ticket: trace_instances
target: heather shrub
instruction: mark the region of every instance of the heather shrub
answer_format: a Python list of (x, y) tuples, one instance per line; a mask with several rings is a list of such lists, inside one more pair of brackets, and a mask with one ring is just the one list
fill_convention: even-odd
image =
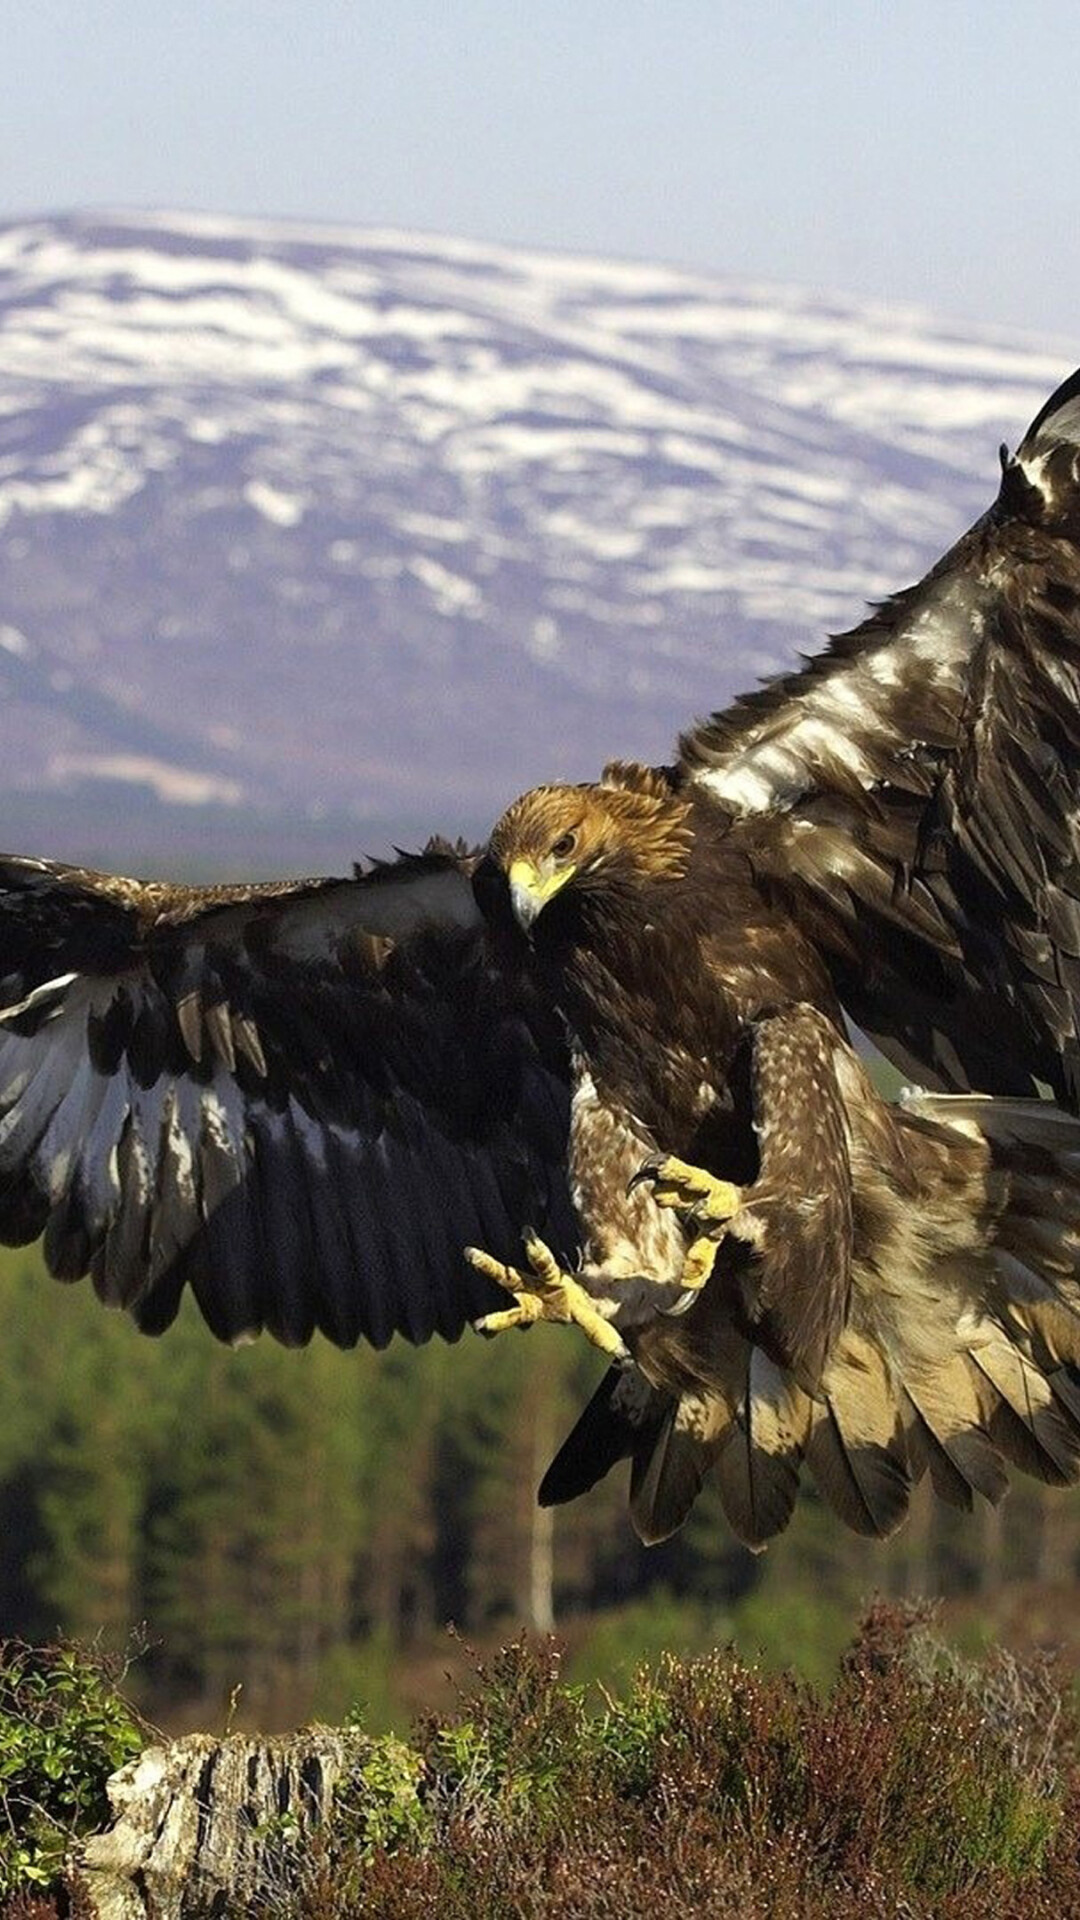
[(768, 1674), (724, 1651), (687, 1661), (668, 1656), (639, 1671), (621, 1700), (564, 1683), (555, 1644), (517, 1641), (482, 1668), (455, 1716), (418, 1729), (417, 1798), (425, 1816), (390, 1846), (365, 1849), (363, 1873), (351, 1873), (344, 1855), (325, 1855), (298, 1909), (304, 1920), (437, 1913), (449, 1920), (505, 1920), (509, 1915), (653, 1920), (657, 1909), (706, 1916), (770, 1916), (770, 1920), (860, 1920), (869, 1915), (1036, 1915), (1080, 1910), (1075, 1742), (1060, 1683), (1046, 1662), (1027, 1668), (1002, 1655), (967, 1664), (940, 1646), (925, 1615), (877, 1608), (868, 1616), (827, 1697), (788, 1673)]

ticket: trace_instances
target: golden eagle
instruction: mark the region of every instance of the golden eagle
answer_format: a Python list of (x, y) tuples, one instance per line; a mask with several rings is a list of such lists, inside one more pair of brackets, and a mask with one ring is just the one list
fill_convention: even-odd
[[(162, 1332), (188, 1286), (216, 1336), (413, 1342), (552, 1319), (576, 1322), (613, 1363), (540, 1488), (549, 1503), (573, 1497), (629, 1456), (633, 1521), (647, 1541), (677, 1528), (709, 1470), (738, 1536), (760, 1546), (789, 1519), (803, 1460), (843, 1521), (873, 1535), (897, 1526), (920, 1474), (956, 1505), (1003, 1491), (1006, 1461), (1055, 1483), (1080, 1476), (1080, 828), (1080, 372), (1054, 394), (1003, 468), (997, 501), (933, 570), (803, 667), (689, 730), (671, 767), (611, 766), (597, 784), (539, 788), (511, 804), (480, 854), (442, 844), (339, 880), (199, 889), (114, 878), (28, 858), (0, 862), (0, 1237), (22, 1243), (43, 1233), (47, 1266)], [(844, 1012), (926, 1090), (890, 1106), (876, 1092), (845, 1028)]]

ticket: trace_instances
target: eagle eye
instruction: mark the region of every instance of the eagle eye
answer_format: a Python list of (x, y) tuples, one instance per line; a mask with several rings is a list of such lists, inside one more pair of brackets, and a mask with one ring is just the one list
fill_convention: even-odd
[(557, 859), (563, 859), (569, 857), (573, 852), (577, 843), (577, 832), (572, 830), (563, 834), (551, 847), (551, 855)]

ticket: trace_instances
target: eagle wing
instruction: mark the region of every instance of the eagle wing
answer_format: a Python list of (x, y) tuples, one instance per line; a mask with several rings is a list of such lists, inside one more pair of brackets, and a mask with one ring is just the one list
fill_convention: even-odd
[(438, 847), (346, 879), (263, 887), (193, 889), (132, 882), (23, 858), (0, 860), (0, 1239), (23, 1244), (44, 1232), (46, 1264), (62, 1280), (90, 1273), (98, 1293), (155, 1333), (172, 1322), (187, 1284), (214, 1334), (231, 1342), (265, 1329), (287, 1344), (304, 1343), (317, 1327), (338, 1344), (458, 1336), (466, 1321), (502, 1303), (500, 1294), (462, 1260), (470, 1241), (514, 1258), (525, 1221), (570, 1253), (576, 1233), (565, 1183), (567, 1092), (561, 1033), (514, 968), (501, 964), (473, 899), (471, 857)]
[(807, 665), (694, 727), (681, 741), (681, 776), (716, 802), (763, 885), (791, 912), (823, 954), (848, 1012), (902, 1069), (936, 1088), (1016, 1094), (1043, 1080), (1075, 1105), (1080, 1095), (1080, 371), (1051, 396), (1011, 459), (1003, 448), (1001, 489), (994, 505), (918, 585), (896, 595)]

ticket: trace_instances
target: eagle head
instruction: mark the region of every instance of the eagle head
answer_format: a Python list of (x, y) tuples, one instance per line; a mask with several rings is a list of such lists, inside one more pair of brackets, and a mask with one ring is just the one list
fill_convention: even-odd
[(690, 850), (689, 807), (660, 776), (642, 776), (641, 783), (538, 787), (524, 794), (505, 811), (492, 832), (485, 864), (508, 885), (511, 910), (520, 927), (530, 933), (541, 912), (568, 887), (578, 896), (593, 896), (617, 888), (624, 891), (648, 881), (679, 878), (685, 873)]

